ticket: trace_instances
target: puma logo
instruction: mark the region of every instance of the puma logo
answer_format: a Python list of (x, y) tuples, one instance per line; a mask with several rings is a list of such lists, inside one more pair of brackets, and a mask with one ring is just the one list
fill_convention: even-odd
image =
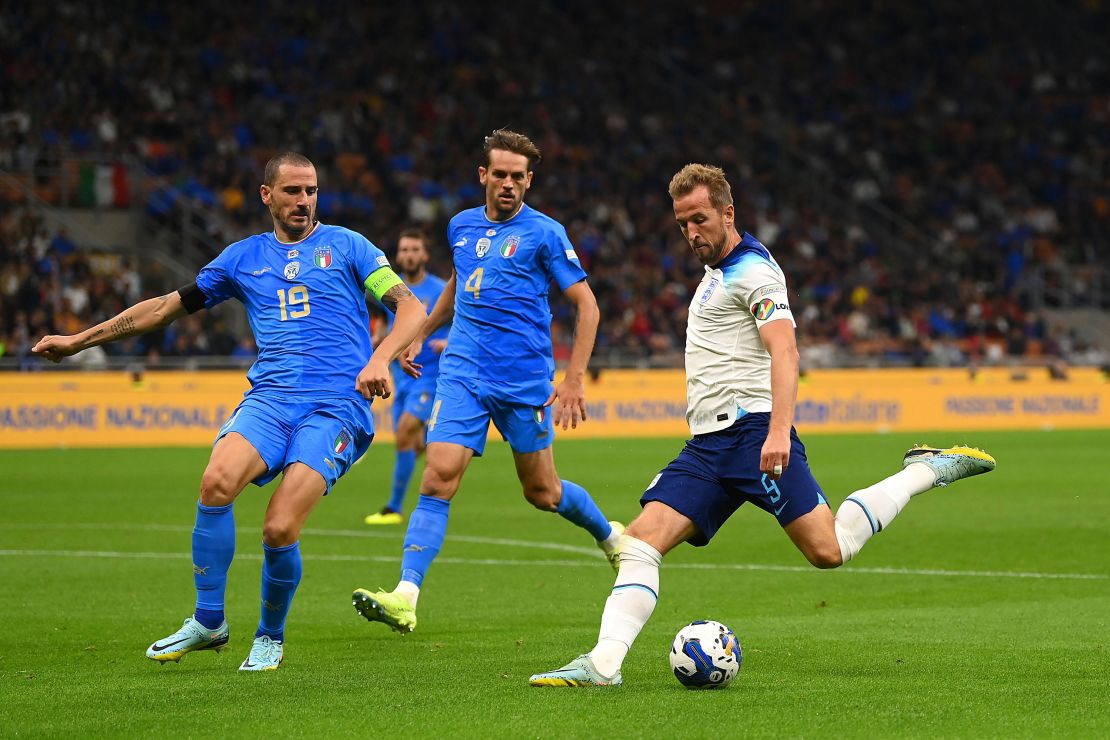
[(427, 547), (413, 544), (406, 547), (404, 551), (415, 552), (419, 552), (423, 551), (427, 549)]
[(207, 570), (212, 566), (207, 566), (203, 567), (203, 568), (194, 564), (193, 567), (193, 571), (195, 575), (200, 575), (202, 576), (207, 574)]

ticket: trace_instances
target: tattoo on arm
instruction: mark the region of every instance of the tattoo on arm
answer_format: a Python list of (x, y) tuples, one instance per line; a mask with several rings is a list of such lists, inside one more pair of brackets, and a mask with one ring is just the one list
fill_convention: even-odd
[(89, 339), (94, 339), (104, 334), (104, 329), (98, 329), (89, 336)]
[(130, 317), (122, 317), (109, 326), (109, 330), (115, 340), (126, 335), (133, 331), (135, 327), (134, 320)]
[(398, 303), (406, 297), (414, 297), (411, 292), (404, 284), (398, 284), (387, 291), (380, 300), (387, 308), (395, 313)]

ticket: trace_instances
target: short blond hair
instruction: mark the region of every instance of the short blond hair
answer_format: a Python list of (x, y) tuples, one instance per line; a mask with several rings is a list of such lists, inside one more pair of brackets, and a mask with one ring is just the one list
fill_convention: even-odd
[(719, 211), (723, 211), (727, 206), (734, 204), (730, 186), (722, 169), (718, 167), (704, 164), (690, 163), (685, 166), (672, 177), (668, 189), (672, 200), (676, 200), (687, 195), (701, 185), (707, 188), (711, 204)]

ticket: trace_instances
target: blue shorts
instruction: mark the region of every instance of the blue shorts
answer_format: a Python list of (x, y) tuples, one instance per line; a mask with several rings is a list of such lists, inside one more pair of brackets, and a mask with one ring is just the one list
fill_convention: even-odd
[(267, 471), (252, 482), (259, 486), (267, 484), (292, 463), (301, 462), (316, 471), (324, 478), (329, 493), (334, 484), (369, 447), (374, 435), (373, 419), (369, 403), (361, 399), (329, 398), (304, 400), (274, 393), (248, 393), (219, 431), (216, 441), (231, 432), (239, 433), (258, 451), (267, 466)]
[(770, 413), (750, 413), (725, 430), (693, 436), (675, 459), (656, 476), (640, 500), (642, 506), (651, 500), (664, 503), (690, 519), (700, 531), (688, 541), (695, 546), (705, 546), (728, 518), (747, 500), (773, 515), (783, 527), (827, 502), (810, 470), (804, 447), (795, 430), (791, 428), (791, 451), (788, 466), (777, 482), (760, 471), (761, 452), (767, 436)]
[(548, 448), (554, 440), (554, 429), (549, 408), (508, 402), (497, 397), (494, 391), (453, 377), (441, 375), (438, 380), (432, 413), (428, 423), (427, 441), (455, 443), (472, 449), (476, 456), (482, 456), (491, 419), (515, 453), (529, 453)]
[(404, 385), (396, 385), (396, 391), (391, 408), (394, 432), (396, 431), (401, 415), (407, 413), (415, 417), (422, 423), (426, 425), (430, 416), (435, 396), (435, 380), (425, 381), (422, 377), (419, 381), (411, 382)]

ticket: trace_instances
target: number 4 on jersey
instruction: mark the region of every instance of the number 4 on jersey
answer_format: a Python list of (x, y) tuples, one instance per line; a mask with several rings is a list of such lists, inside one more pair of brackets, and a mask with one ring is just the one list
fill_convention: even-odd
[(466, 281), (464, 287), (464, 291), (473, 293), (476, 301), (480, 299), (480, 289), (483, 273), (483, 268), (479, 267), (472, 273)]

